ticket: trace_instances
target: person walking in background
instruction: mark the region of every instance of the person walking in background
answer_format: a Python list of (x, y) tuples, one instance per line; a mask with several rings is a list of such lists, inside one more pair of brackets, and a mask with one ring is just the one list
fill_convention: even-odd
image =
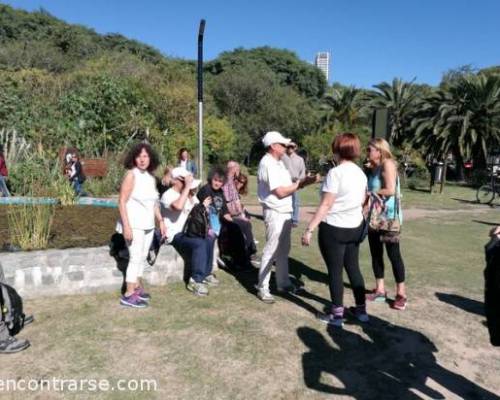
[(286, 146), (290, 144), (291, 140), (282, 136), (280, 132), (270, 131), (263, 137), (262, 142), (267, 151), (260, 161), (258, 171), (258, 199), (262, 206), (266, 233), (266, 243), (264, 247), (259, 272), (259, 278), (256, 287), (258, 291), (257, 296), (266, 303), (274, 303), (274, 297), (270, 294), (269, 284), (272, 265), (276, 262), (276, 280), (278, 293), (295, 293), (297, 289), (290, 280), (289, 271), (288, 255), (290, 250), (290, 240), (292, 224), (292, 194), (301, 188), (308, 184), (316, 182), (316, 177), (307, 177), (302, 181), (293, 182), (290, 174), (281, 160), (286, 150)]
[(186, 148), (181, 148), (178, 153), (178, 162), (177, 166), (179, 167), (183, 167), (184, 168), (194, 176), (198, 175), (197, 174), (197, 168), (195, 163), (190, 159), (190, 155), (188, 149)]
[[(190, 257), (191, 275), (188, 280), (187, 289), (197, 296), (205, 296), (209, 294), (208, 286), (216, 286), (218, 282), (215, 277), (211, 275), (214, 244), (215, 238), (210, 236), (204, 237), (198, 237), (190, 236), (184, 229), (186, 222), (191, 211), (199, 202), (195, 194), (196, 189), (200, 186), (201, 181), (193, 178), (192, 174), (184, 168), (180, 167), (176, 167), (171, 172), (171, 188), (166, 191), (161, 197), (162, 213), (167, 231), (167, 242), (173, 245), (177, 251)], [(208, 208), (212, 200), (209, 196), (204, 200), (203, 205)]]
[[(389, 145), (387, 141), (381, 138), (375, 138), (368, 143), (367, 156), (369, 164), (368, 171), (368, 191), (374, 193), (383, 199), (388, 219), (398, 218), (402, 224), (402, 212), (399, 208), (400, 187), (396, 164)], [(399, 235), (394, 240), (386, 241), (381, 233), (370, 229), (368, 235), (373, 270), (376, 281), (376, 288), (367, 296), (368, 300), (385, 302), (387, 294), (384, 284), (384, 244), (391, 263), (396, 284), (396, 296), (392, 305), (393, 309), (402, 310), (406, 309), (407, 301), (405, 282), (405, 266), (400, 252)]]
[(75, 152), (71, 154), (71, 158), (70, 162), (68, 166), (68, 178), (74, 190), (76, 195), (79, 196), (84, 194), (83, 189), (83, 184), (85, 181), (85, 176), (82, 169), (82, 166), (77, 153)]
[(7, 187), (6, 180), (8, 175), (8, 171), (4, 154), (3, 147), (4, 146), (0, 145), (0, 194), (4, 197), (9, 197), (10, 193)]
[[(292, 181), (295, 181), (304, 179), (306, 175), (306, 171), (304, 159), (297, 154), (297, 146), (294, 142), (290, 142), (290, 143), (287, 147), (286, 154), (284, 154), (282, 160), (289, 172), (292, 178)], [(298, 226), (299, 220), (299, 206), (300, 202), (299, 195), (299, 191), (292, 193), (292, 204), (293, 208), (292, 221), (292, 226), (294, 227)]]
[(151, 296), (145, 292), (142, 277), (148, 254), (153, 238), (155, 226), (155, 216), (158, 221), (162, 237), (166, 237), (166, 228), (160, 212), (159, 203), (159, 198), (153, 173), (159, 164), (158, 156), (148, 143), (139, 143), (132, 148), (125, 158), (124, 165), (127, 170), (120, 189), (119, 202), (120, 221), (117, 225), (117, 231), (123, 234), (128, 248), (130, 257), (126, 273), (126, 290), (120, 300), (120, 304), (128, 307), (143, 308), (147, 306)]
[(361, 322), (368, 321), (365, 302), (365, 288), (364, 281), (359, 268), (359, 246), (364, 232), (363, 209), (367, 194), (367, 179), (364, 173), (354, 162), (360, 155), (360, 141), (356, 134), (345, 133), (337, 136), (332, 144), (332, 149), (338, 166), (330, 169), (321, 189), (322, 195), (321, 202), (314, 216), (309, 223), (302, 237), (302, 244), (306, 246), (310, 245), (312, 233), (319, 224), (318, 240), (321, 253), (328, 270), (329, 286), (332, 303), (331, 313), (319, 316), (321, 321), (331, 325), (342, 327), (344, 318), (343, 287), (343, 269), (346, 269), (350, 283), (354, 293), (355, 307), (350, 308), (351, 313)]

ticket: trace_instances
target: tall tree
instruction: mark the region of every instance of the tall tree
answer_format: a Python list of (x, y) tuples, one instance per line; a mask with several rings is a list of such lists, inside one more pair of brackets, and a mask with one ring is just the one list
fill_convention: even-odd
[(362, 103), (359, 89), (352, 86), (347, 87), (333, 88), (331, 92), (325, 96), (321, 107), (324, 112), (323, 119), (323, 124), (328, 127), (330, 127), (337, 121), (339, 122), (348, 129), (352, 129), (356, 124), (358, 120)]
[(473, 158), (475, 162), (484, 165), (489, 150), (499, 149), (500, 143), (500, 79), (494, 75), (487, 76), (482, 74), (469, 74), (460, 77), (443, 86), (422, 102), (419, 114), (412, 123), (415, 128), (415, 143), (422, 146), (438, 156), (443, 157), (452, 152), (456, 158), (460, 177), (462, 177), (463, 161)]
[(377, 90), (371, 92), (371, 96), (370, 106), (373, 108), (387, 108), (390, 113), (390, 135), (389, 139), (396, 144), (402, 143), (406, 137), (406, 134), (410, 126), (413, 115), (414, 115), (416, 102), (418, 98), (418, 88), (411, 82), (406, 82), (398, 78), (394, 78), (391, 84), (383, 82), (373, 87)]

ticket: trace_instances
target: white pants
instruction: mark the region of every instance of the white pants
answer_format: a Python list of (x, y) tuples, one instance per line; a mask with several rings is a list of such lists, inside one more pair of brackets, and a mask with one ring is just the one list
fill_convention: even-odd
[(129, 252), (129, 261), (126, 274), (126, 283), (137, 283), (139, 277), (140, 279), (143, 275), (144, 268), (147, 262), (148, 251), (149, 251), (153, 238), (154, 233), (154, 229), (147, 230), (137, 229), (132, 229), (133, 238), (131, 243), (126, 242)]
[(290, 285), (288, 257), (291, 245), (292, 213), (280, 213), (270, 209), (264, 209), (264, 219), (266, 231), (266, 243), (264, 247), (259, 273), (258, 289), (264, 292), (269, 292), (269, 283), (273, 262), (276, 262), (276, 282), (278, 288), (283, 288)]

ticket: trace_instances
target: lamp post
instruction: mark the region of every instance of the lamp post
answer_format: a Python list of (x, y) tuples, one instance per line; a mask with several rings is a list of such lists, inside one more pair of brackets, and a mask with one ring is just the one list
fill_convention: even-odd
[(201, 19), (199, 27), (198, 42), (198, 62), (197, 66), (198, 98), (198, 152), (199, 174), (200, 179), (203, 180), (203, 40), (205, 25), (205, 20)]

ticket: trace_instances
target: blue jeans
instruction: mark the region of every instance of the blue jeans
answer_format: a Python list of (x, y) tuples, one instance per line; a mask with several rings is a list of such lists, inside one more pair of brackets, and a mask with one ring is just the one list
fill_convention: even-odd
[(72, 181), (72, 185), (76, 195), (79, 196), (81, 195), (83, 191), (82, 189), (82, 185), (79, 181), (78, 179)]
[(191, 277), (195, 282), (200, 283), (212, 272), (213, 252), (215, 238), (209, 237), (205, 238), (195, 237), (190, 237), (183, 233), (179, 233), (174, 236), (173, 240), (171, 243), (177, 251), (182, 254), (189, 253), (192, 273), (191, 271)]
[(0, 193), (5, 197), (9, 197), (10, 195), (10, 193), (8, 189), (5, 181), (5, 177), (2, 175), (0, 175)]
[(297, 224), (298, 224), (299, 220), (299, 204), (300, 206), (299, 194), (298, 192), (294, 192), (292, 195), (292, 202), (293, 210), (292, 219), (292, 223)]

